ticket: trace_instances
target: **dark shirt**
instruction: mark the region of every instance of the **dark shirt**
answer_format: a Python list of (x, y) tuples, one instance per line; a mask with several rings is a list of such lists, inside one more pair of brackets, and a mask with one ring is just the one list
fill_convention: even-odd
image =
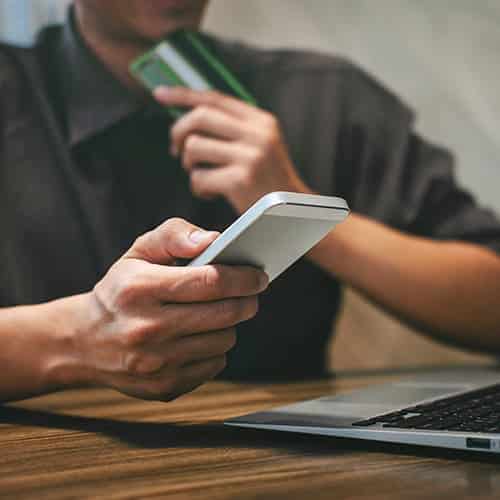
[[(0, 46), (0, 211), (1, 245), (0, 304), (4, 306), (41, 302), (89, 290), (139, 234), (174, 216), (182, 217), (208, 228), (224, 229), (237, 216), (224, 200), (203, 202), (190, 195), (188, 178), (176, 160), (168, 155), (170, 119), (158, 106), (138, 99), (120, 84), (93, 55), (70, 23), (43, 31), (35, 47), (27, 50)], [(493, 214), (479, 207), (471, 196), (456, 185), (450, 153), (421, 140), (413, 131), (413, 115), (405, 105), (359, 68), (342, 59), (305, 52), (267, 51), (206, 37), (206, 41), (266, 108), (279, 118), (292, 158), (304, 181), (320, 194), (344, 196), (353, 210), (404, 231), (441, 240), (465, 240), (500, 252), (500, 224)], [(234, 378), (320, 375), (325, 367), (325, 350), (340, 301), (340, 284), (304, 258), (276, 280), (261, 299), (258, 317), (238, 327), (238, 344), (230, 355), (225, 377)]]

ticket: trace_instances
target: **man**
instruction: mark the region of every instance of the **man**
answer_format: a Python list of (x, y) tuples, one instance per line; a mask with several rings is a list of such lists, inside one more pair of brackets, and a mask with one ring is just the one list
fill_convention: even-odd
[[(325, 344), (340, 301), (339, 282), (348, 283), (400, 318), (447, 342), (500, 353), (500, 223), (493, 215), (477, 206), (470, 195), (456, 186), (448, 153), (419, 139), (412, 130), (412, 115), (403, 104), (357, 68), (342, 60), (306, 53), (263, 51), (206, 37), (206, 42), (257, 97), (261, 110), (219, 93), (197, 93), (182, 89), (156, 89), (155, 102), (144, 94), (128, 73), (128, 62), (174, 29), (199, 27), (207, 0), (75, 0), (74, 11), (64, 27), (45, 30), (34, 49), (23, 50), (4, 46), (0, 52), (0, 85), (2, 141), (0, 145), (2, 256), (0, 334), (2, 338), (0, 396), (4, 401), (82, 384), (105, 385), (139, 397), (169, 400), (220, 372), (235, 341), (234, 326), (256, 315), (258, 294), (261, 309), (257, 317), (238, 326), (238, 342), (228, 357), (225, 377), (317, 376), (324, 372)], [(355, 213), (268, 289), (264, 274), (247, 268), (207, 267), (192, 270), (172, 266), (176, 258), (190, 258), (201, 252), (216, 235), (197, 228), (221, 229), (262, 195), (275, 189), (345, 196)], [(185, 106), (191, 111), (172, 124), (162, 106)]]

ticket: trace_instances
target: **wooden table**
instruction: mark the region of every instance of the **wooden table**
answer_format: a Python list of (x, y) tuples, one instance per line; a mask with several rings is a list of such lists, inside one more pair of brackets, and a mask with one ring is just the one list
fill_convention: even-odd
[(145, 402), (128, 398), (107, 390), (80, 390), (56, 394), (0, 408), (0, 498), (16, 499), (101, 498), (151, 498), (176, 497), (184, 499), (295, 499), (351, 498), (362, 499), (425, 498), (453, 499), (466, 498), (500, 498), (500, 461), (494, 457), (393, 445), (384, 445), (337, 439), (233, 428), (221, 425), (224, 419), (252, 411), (325, 394), (348, 390), (382, 381), (388, 377), (349, 376), (317, 382), (250, 385), (214, 382), (172, 403)]

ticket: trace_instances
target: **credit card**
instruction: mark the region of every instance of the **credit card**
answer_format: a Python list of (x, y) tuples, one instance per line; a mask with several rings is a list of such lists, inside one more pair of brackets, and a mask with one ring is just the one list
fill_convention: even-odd
[[(152, 91), (159, 86), (181, 86), (200, 91), (210, 90), (214, 89), (238, 98), (250, 104), (257, 106), (257, 101), (244, 87), (224, 64), (211, 51), (196, 32), (182, 30), (174, 33), (150, 50), (133, 61), (130, 66), (131, 73), (147, 88)], [(167, 108), (172, 117), (177, 118), (186, 113), (187, 109), (174, 108)]]

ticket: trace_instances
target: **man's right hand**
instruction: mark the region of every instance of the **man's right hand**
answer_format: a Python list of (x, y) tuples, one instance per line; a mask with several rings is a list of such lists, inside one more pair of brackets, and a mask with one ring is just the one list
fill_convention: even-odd
[(72, 339), (72, 355), (83, 382), (111, 387), (130, 395), (146, 399), (170, 400), (193, 389), (218, 374), (225, 366), (227, 353), (236, 343), (234, 326), (253, 317), (258, 309), (257, 295), (268, 287), (268, 279), (264, 272), (250, 267), (233, 267), (213, 265), (198, 267), (177, 267), (173, 265), (176, 258), (192, 258), (198, 255), (217, 237), (217, 233), (204, 231), (180, 219), (171, 219), (156, 229), (138, 238), (129, 251), (113, 265), (105, 276), (85, 298), (85, 327), (77, 330)]

